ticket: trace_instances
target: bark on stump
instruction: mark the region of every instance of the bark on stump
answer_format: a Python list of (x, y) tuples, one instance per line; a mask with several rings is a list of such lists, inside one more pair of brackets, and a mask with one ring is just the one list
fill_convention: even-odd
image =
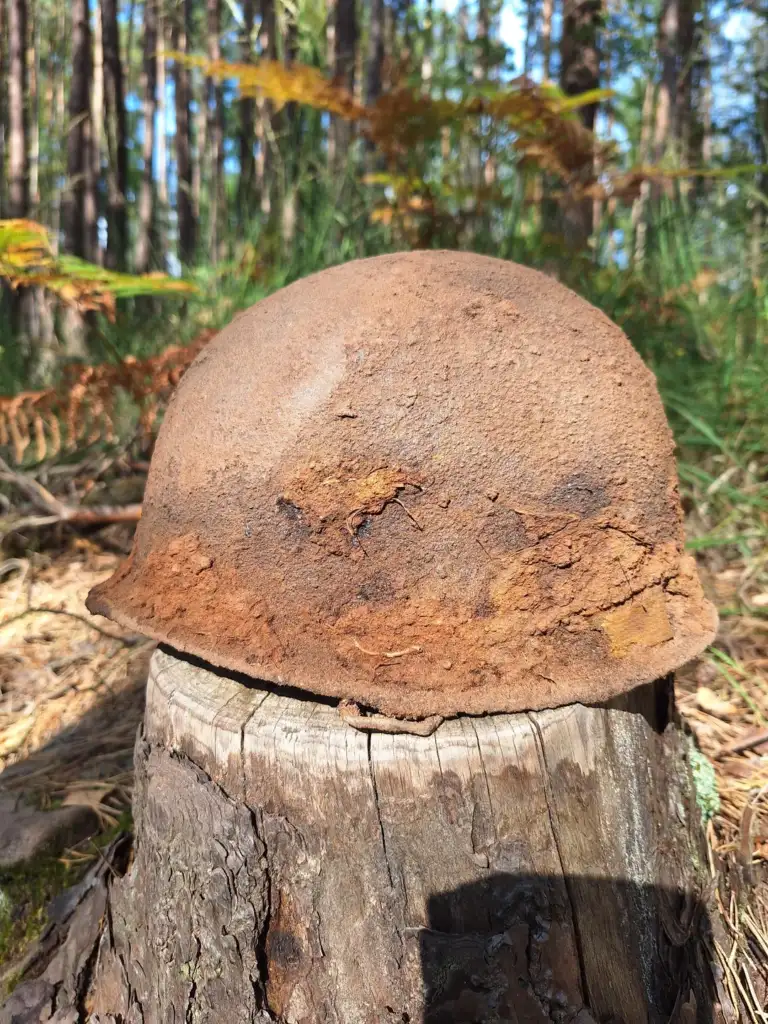
[(688, 743), (673, 716), (671, 680), (658, 681), (602, 707), (568, 706), (553, 711), (447, 720), (430, 737), (357, 731), (341, 720), (337, 707), (227, 676), (160, 650), (150, 670), (144, 732), (137, 742), (136, 847), (132, 867), (111, 889), (110, 912), (94, 971), (91, 1005), (98, 1021), (113, 1013), (121, 1022), (284, 1022), (290, 1024), (408, 1024), (654, 1022), (712, 1020), (704, 979), (701, 831), (687, 756)]

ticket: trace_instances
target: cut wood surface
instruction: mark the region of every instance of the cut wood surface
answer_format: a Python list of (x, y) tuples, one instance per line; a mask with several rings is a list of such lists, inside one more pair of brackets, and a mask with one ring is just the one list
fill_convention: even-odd
[(700, 822), (687, 765), (687, 741), (671, 716), (670, 680), (643, 687), (604, 707), (568, 706), (555, 711), (447, 720), (430, 736), (360, 732), (344, 723), (336, 706), (257, 687), (160, 650), (151, 665), (144, 734), (137, 743), (136, 851), (129, 874), (112, 885), (110, 918), (95, 967), (91, 1004), (98, 1021), (201, 1021), (360, 1024), (479, 1022), (625, 1022), (712, 1021), (700, 937), (705, 926)]

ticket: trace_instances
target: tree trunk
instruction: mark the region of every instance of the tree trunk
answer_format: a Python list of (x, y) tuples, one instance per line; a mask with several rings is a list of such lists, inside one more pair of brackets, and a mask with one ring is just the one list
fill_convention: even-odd
[(23, 218), (28, 216), (29, 196), (28, 130), (26, 105), (27, 89), (26, 39), (27, 35), (27, 9), (26, 0), (8, 0), (8, 33), (9, 49), (8, 72), (8, 119), (9, 127), (8, 150), (8, 215), (12, 218)]
[[(0, 168), (5, 172), (6, 166), (6, 160), (8, 129), (7, 63), (6, 56), (8, 49), (6, 18), (6, 0), (0, 0)], [(0, 173), (0, 218), (6, 218), (8, 214), (7, 178), (6, 173)], [(0, 304), (2, 301), (2, 291), (0, 291)]]
[(553, 711), (447, 720), (430, 736), (357, 731), (341, 718), (337, 707), (227, 676), (165, 652), (156, 653), (150, 672), (144, 733), (136, 743), (135, 856), (128, 874), (114, 885), (89, 997), (94, 1021), (218, 1020), (292, 1024), (467, 1024), (471, 1022), (593, 1024), (610, 1020), (633, 1024), (712, 1020), (705, 971), (702, 836), (687, 757), (689, 746), (671, 712), (671, 681), (659, 681), (600, 708), (575, 705)]
[(168, 226), (169, 204), (168, 177), (168, 137), (166, 60), (164, 54), (168, 37), (168, 22), (165, 9), (165, 0), (158, 0), (158, 38), (160, 43), (156, 66), (157, 72), (157, 131), (156, 150), (157, 172), (157, 245), (161, 260), (161, 266), (165, 269), (168, 256)]
[(543, 0), (542, 7), (541, 46), (543, 66), (543, 70), (542, 77), (545, 82), (549, 80), (551, 75), (552, 25), (554, 5), (554, 0)]
[(141, 85), (143, 98), (143, 125), (142, 158), (143, 164), (138, 205), (138, 231), (135, 254), (135, 268), (138, 273), (148, 273), (152, 264), (154, 196), (153, 161), (155, 145), (155, 120), (157, 112), (157, 62), (156, 53), (158, 41), (157, 24), (157, 0), (145, 0), (144, 15), (143, 64)]
[[(560, 85), (567, 96), (576, 96), (600, 87), (600, 57), (598, 38), (603, 12), (603, 0), (564, 0), (562, 33), (560, 51), (561, 56)], [(564, 206), (564, 235), (570, 247), (576, 249), (585, 248), (593, 230), (593, 204), (591, 199), (566, 199)], [(585, 127), (590, 131), (594, 130), (598, 104), (592, 103), (580, 108), (579, 115)]]
[(658, 49), (661, 68), (661, 78), (658, 91), (654, 133), (654, 162), (658, 163), (664, 155), (672, 137), (675, 118), (675, 106), (677, 95), (677, 40), (679, 17), (678, 0), (663, 0), (659, 24)]
[(125, 62), (125, 81), (124, 96), (131, 97), (134, 91), (134, 45), (136, 10), (136, 0), (130, 0), (128, 8), (127, 21), (127, 36), (125, 52), (126, 57)]
[(118, 18), (118, 0), (101, 0), (103, 43), (104, 79), (108, 165), (108, 236), (107, 265), (123, 271), (127, 266), (128, 238), (127, 200), (128, 154), (126, 140), (126, 114)]
[(86, 183), (86, 217), (89, 235), (88, 247), (90, 258), (102, 265), (105, 261), (105, 248), (102, 242), (103, 233), (99, 232), (99, 220), (106, 212), (101, 190), (99, 186), (102, 176), (102, 160), (104, 152), (105, 114), (103, 27), (101, 4), (96, 0), (93, 13), (92, 50), (92, 76), (90, 92), (91, 157), (90, 176)]
[[(261, 197), (261, 211), (269, 220), (274, 222), (276, 215), (278, 188), (279, 152), (277, 147), (276, 130), (277, 120), (274, 105), (270, 100), (263, 98), (259, 101), (261, 143), (259, 157), (259, 182)], [(259, 38), (261, 58), (267, 61), (277, 60), (277, 23), (275, 7), (275, 0), (261, 0), (261, 28)]]
[(65, 83), (68, 46), (68, 12), (62, 3), (56, 13), (55, 19), (51, 19), (51, 48), (56, 55), (52, 71), (52, 103), (54, 110), (52, 121), (53, 137), (62, 141), (50, 168), (49, 179), (52, 184), (53, 197), (52, 201), (51, 226), (53, 238), (58, 238), (62, 228), (62, 213), (65, 196), (57, 183), (65, 176), (67, 159), (66, 146), (62, 143), (68, 136), (67, 107), (65, 89)]
[(40, 12), (35, 1), (31, 0), (29, 7), (29, 19), (27, 45), (27, 58), (29, 122), (29, 214), (34, 218), (38, 217), (40, 204), (40, 96), (42, 84), (40, 74), (40, 53), (41, 47)]
[[(176, 121), (175, 132), (177, 187), (178, 255), (181, 265), (191, 265), (194, 261), (196, 245), (196, 225), (192, 197), (191, 120), (190, 110), (191, 94), (190, 71), (182, 62), (176, 61), (174, 65), (174, 84)], [(191, 0), (183, 0), (181, 10), (175, 16), (172, 33), (172, 48), (182, 54), (187, 54), (191, 25)]]
[[(551, 77), (552, 35), (552, 25), (554, 9), (554, 0), (543, 0), (542, 7), (540, 42), (542, 57), (542, 81), (546, 83)], [(533, 202), (533, 224), (535, 230), (541, 230), (544, 226), (545, 177), (541, 171), (537, 171), (534, 176), (532, 192)]]
[[(222, 235), (224, 151), (224, 137), (222, 87), (214, 78), (207, 78), (206, 83), (206, 101), (205, 105), (208, 121), (206, 134), (208, 147), (207, 158), (208, 210), (208, 257), (215, 263), (220, 255), (219, 251)], [(206, 0), (207, 37), (207, 56), (209, 61), (214, 62), (221, 60), (220, 32), (221, 28), (221, 9), (220, 0)]]
[(381, 94), (382, 88), (382, 77), (385, 49), (385, 35), (384, 31), (385, 11), (385, 5), (384, 0), (371, 0), (365, 99), (366, 105), (370, 106), (374, 104)]
[[(239, 102), (240, 124), (239, 152), (240, 158), (240, 171), (238, 185), (238, 218), (241, 223), (250, 221), (255, 208), (256, 190), (256, 170), (254, 149), (255, 137), (255, 115), (256, 105), (253, 97), (242, 97)], [(253, 38), (255, 9), (254, 0), (243, 0), (242, 10), (243, 16), (242, 36), (240, 42), (240, 58), (243, 63), (250, 65), (253, 61)]]
[[(13, 218), (27, 218), (30, 214), (30, 177), (28, 115), (27, 107), (28, 91), (28, 50), (27, 46), (28, 14), (26, 0), (8, 0), (8, 34), (9, 48), (8, 71), (9, 141), (8, 150), (8, 217)], [(39, 288), (13, 290), (8, 298), (11, 329), (17, 343), (24, 353), (27, 371), (34, 382), (37, 378), (34, 327)], [(0, 174), (5, 170), (0, 165)]]
[(675, 133), (679, 143), (679, 153), (681, 161), (690, 166), (694, 138), (693, 77), (695, 63), (694, 54), (696, 37), (694, 20), (697, 0), (680, 0), (679, 5), (678, 48), (678, 69), (676, 85), (676, 114)]
[[(633, 203), (631, 215), (632, 237), (632, 264), (639, 269), (643, 266), (645, 259), (648, 224), (648, 205), (650, 194), (650, 181), (641, 181), (639, 194)], [(646, 82), (641, 117), (641, 131), (638, 152), (638, 162), (641, 167), (649, 163), (652, 139), (654, 95), (655, 89), (653, 81), (650, 77)]]
[(63, 201), (62, 220), (65, 251), (84, 258), (92, 258), (90, 243), (92, 231), (90, 219), (93, 215), (89, 194), (92, 188), (91, 125), (90, 92), (92, 68), (89, 0), (71, 0), (72, 36), (72, 68), (68, 109), (69, 123), (67, 137), (67, 193)]
[[(299, 104), (292, 102), (286, 105), (281, 113), (281, 134), (283, 138), (282, 180), (280, 202), (280, 226), (282, 257), (284, 261), (290, 261), (293, 250), (299, 215), (298, 183), (302, 145), (302, 131), (303, 113)], [(298, 52), (298, 24), (293, 12), (286, 10), (283, 22), (283, 61), (286, 67), (290, 67), (295, 63)]]
[[(352, 94), (355, 90), (356, 51), (358, 36), (358, 26), (356, 8), (356, 0), (336, 0), (334, 13), (335, 17), (334, 40), (334, 81)], [(334, 160), (337, 169), (346, 167), (352, 136), (352, 127), (350, 123), (339, 118), (334, 118), (332, 122)]]

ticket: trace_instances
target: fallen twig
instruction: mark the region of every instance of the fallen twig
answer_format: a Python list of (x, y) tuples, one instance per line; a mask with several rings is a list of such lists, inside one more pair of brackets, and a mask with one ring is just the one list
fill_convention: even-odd
[(712, 760), (719, 760), (728, 755), (740, 753), (753, 749), (764, 743), (768, 743), (768, 730), (764, 730), (734, 741), (722, 746), (712, 754)]
[(1, 622), (0, 629), (31, 614), (48, 614), (65, 616), (79, 621), (104, 636), (127, 646), (132, 646), (137, 642), (137, 638), (120, 636), (102, 628), (86, 617), (66, 610), (41, 607), (31, 607)]

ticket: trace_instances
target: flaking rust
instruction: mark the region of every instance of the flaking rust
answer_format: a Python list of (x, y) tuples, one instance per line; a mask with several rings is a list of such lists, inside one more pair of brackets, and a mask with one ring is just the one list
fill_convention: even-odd
[(711, 642), (717, 622), (684, 544), (671, 437), (653, 379), (620, 330), (598, 311), (553, 280), (517, 265), (469, 254), (418, 252), (349, 263), (296, 283), (256, 305), (214, 339), (184, 377), (160, 431), (133, 554), (113, 578), (92, 591), (88, 607), (222, 667), (364, 707), (363, 726), (377, 713), (401, 720), (599, 702), (675, 669)]
[(354, 541), (368, 517), (380, 515), (392, 503), (397, 504), (418, 528), (418, 522), (406, 506), (401, 496), (406, 490), (421, 491), (422, 486), (416, 475), (400, 468), (382, 466), (361, 474), (355, 467), (340, 466), (335, 471), (312, 466), (299, 472), (287, 485), (278, 499), (278, 505), (289, 510), (289, 514), (300, 517), (315, 536), (323, 536), (334, 549), (343, 548), (344, 534)]

